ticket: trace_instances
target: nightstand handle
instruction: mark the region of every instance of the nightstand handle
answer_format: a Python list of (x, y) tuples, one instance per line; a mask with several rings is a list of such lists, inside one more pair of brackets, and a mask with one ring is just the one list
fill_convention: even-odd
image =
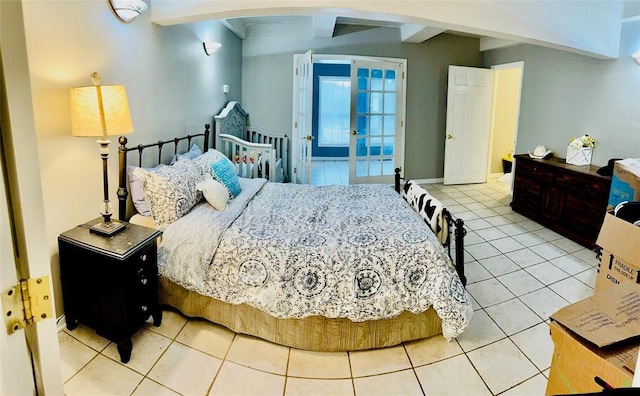
[(143, 312), (147, 312), (148, 310), (148, 306), (144, 305), (141, 306), (141, 311)]
[(141, 257), (141, 259), (143, 262), (147, 260), (147, 255), (145, 254), (144, 253)]
[(142, 286), (143, 285), (147, 285), (148, 281), (147, 278), (142, 278), (140, 282)]

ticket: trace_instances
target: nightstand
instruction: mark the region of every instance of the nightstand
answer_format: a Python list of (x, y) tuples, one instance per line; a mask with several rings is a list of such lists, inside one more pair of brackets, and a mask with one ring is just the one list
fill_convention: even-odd
[(62, 287), (67, 328), (71, 330), (76, 328), (79, 321), (94, 329), (100, 335), (116, 343), (123, 363), (129, 362), (132, 349), (131, 337), (148, 318), (152, 315), (154, 326), (161, 326), (162, 312), (158, 302), (157, 257), (157, 239), (162, 233), (153, 229), (131, 224), (127, 224), (124, 230), (110, 237), (103, 236), (89, 231), (90, 226), (103, 219), (99, 218), (88, 223), (81, 225), (62, 233), (58, 238)]

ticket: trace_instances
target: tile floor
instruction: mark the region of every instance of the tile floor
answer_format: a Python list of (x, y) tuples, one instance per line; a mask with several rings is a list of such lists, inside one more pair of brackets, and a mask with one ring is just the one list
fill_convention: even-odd
[(292, 349), (231, 332), (224, 328), (201, 320), (189, 319), (170, 311), (165, 312), (162, 326), (156, 328), (148, 324), (134, 335), (132, 360), (125, 366), (119, 362), (116, 346), (82, 325), (70, 333), (65, 329), (59, 333), (64, 389), (66, 395), (207, 395), (424, 395), (543, 395), (545, 390), (553, 346), (549, 335), (547, 318), (558, 309), (592, 294), (596, 273), (596, 261), (594, 253), (511, 211), (507, 187), (498, 183), (459, 186), (427, 185), (428, 189), (456, 214), (466, 220), (469, 230), (466, 240), (466, 260), (467, 288), (474, 301), (474, 316), (466, 332), (450, 343), (438, 336), (384, 349), (343, 353), (318, 353)]
[(349, 185), (349, 163), (347, 159), (341, 159), (339, 160), (312, 160), (311, 183), (313, 185)]

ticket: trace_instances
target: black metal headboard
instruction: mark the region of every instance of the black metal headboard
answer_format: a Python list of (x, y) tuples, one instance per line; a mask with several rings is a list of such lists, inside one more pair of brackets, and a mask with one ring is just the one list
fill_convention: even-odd
[(119, 137), (118, 141), (120, 145), (118, 150), (119, 158), (119, 185), (117, 193), (119, 205), (118, 208), (118, 219), (124, 221), (126, 218), (127, 200), (128, 196), (127, 177), (127, 153), (134, 151), (138, 151), (138, 162), (137, 166), (142, 166), (143, 151), (148, 148), (153, 147), (158, 147), (158, 157), (156, 165), (162, 163), (162, 150), (165, 145), (173, 143), (173, 153), (178, 155), (178, 146), (181, 141), (187, 140), (187, 150), (191, 147), (192, 139), (202, 136), (204, 140), (202, 149), (205, 153), (210, 147), (211, 135), (210, 124), (205, 124), (205, 129), (202, 133), (177, 137), (173, 139), (164, 141), (158, 141), (154, 143), (146, 144), (141, 144), (131, 147), (127, 147), (128, 139), (123, 136)]

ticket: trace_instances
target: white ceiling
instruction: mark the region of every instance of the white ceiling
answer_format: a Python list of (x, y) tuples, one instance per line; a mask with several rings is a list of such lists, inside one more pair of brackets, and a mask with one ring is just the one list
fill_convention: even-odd
[(476, 1), (468, 0), (451, 1), (437, 0), (407, 1), (357, 0), (353, 1), (335, 0), (300, 0), (294, 8), (289, 1), (221, 1), (211, 2), (190, 0), (176, 1), (161, 0), (152, 4), (152, 19), (161, 26), (212, 19), (219, 19), (242, 39), (249, 35), (272, 34), (286, 34), (288, 29), (294, 32), (302, 25), (311, 26), (314, 37), (332, 37), (337, 27), (348, 25), (352, 30), (383, 26), (400, 29), (401, 41), (416, 43), (425, 41), (443, 32), (479, 37), (481, 51), (520, 43), (530, 43), (565, 50), (599, 58), (614, 58), (618, 56), (620, 35), (622, 23), (635, 23), (640, 20), (640, 0), (579, 0), (565, 1), (507, 0), (491, 0)]

